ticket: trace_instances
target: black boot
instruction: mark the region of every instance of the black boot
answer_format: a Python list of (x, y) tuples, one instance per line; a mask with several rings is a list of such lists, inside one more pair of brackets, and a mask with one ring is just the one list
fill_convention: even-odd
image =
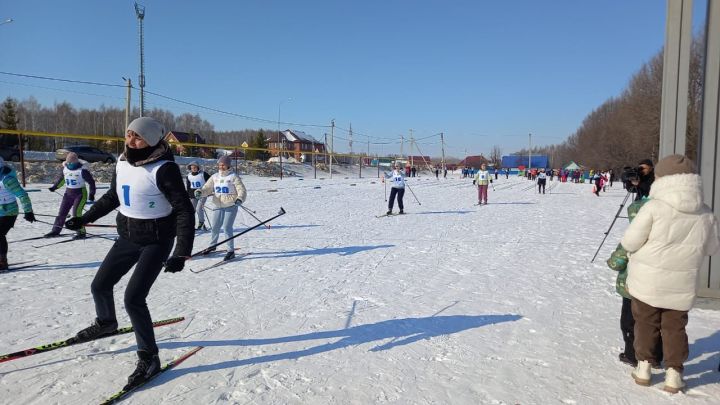
[(234, 251), (228, 251), (224, 257), (223, 260), (224, 261), (233, 260), (231, 259), (235, 258), (235, 254)]
[(638, 363), (634, 355), (628, 355), (624, 352), (623, 352), (619, 354), (619, 360), (624, 363), (630, 365), (636, 368)]
[(72, 239), (75, 240), (85, 239), (87, 236), (85, 232), (77, 232), (76, 235), (74, 235)]
[(94, 323), (90, 326), (78, 332), (75, 337), (79, 342), (83, 342), (92, 340), (107, 336), (115, 332), (118, 326), (117, 322), (102, 322), (96, 318)]
[(42, 236), (45, 238), (51, 238), (56, 237), (60, 235), (60, 232), (58, 231), (54, 231), (54, 230)]
[(214, 248), (208, 248), (202, 251), (202, 255), (208, 255), (216, 251), (216, 247), (212, 247)]
[(129, 390), (143, 383), (159, 372), (161, 369), (159, 358), (157, 354), (153, 354), (141, 350), (137, 352), (138, 358), (134, 372), (128, 377), (128, 384), (122, 389)]

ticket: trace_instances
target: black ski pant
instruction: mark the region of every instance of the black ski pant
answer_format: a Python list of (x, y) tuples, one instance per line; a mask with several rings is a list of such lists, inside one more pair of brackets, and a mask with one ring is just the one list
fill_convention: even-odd
[(546, 180), (544, 179), (538, 179), (537, 181), (538, 189), (538, 193), (540, 193), (545, 194)]
[(17, 216), (18, 215), (12, 215), (8, 216), (4, 216), (0, 217), (0, 258), (6, 258), (8, 250), (8, 244), (6, 236), (10, 229), (14, 226)]
[(155, 244), (139, 245), (124, 238), (120, 237), (112, 247), (104, 259), (91, 284), (91, 289), (95, 304), (97, 317), (102, 322), (117, 322), (113, 292), (113, 288), (128, 271), (136, 264), (135, 268), (126, 288), (124, 298), (125, 307), (135, 332), (138, 350), (156, 354), (158, 350), (155, 340), (151, 317), (147, 306), (146, 299), (149, 291), (163, 267), (163, 263), (168, 257), (174, 241), (172, 238)]
[(388, 211), (392, 211), (394, 204), (394, 200), (397, 194), (398, 207), (402, 212), (404, 209), (403, 198), (405, 190), (404, 188), (398, 188), (392, 187), (391, 190), (388, 205)]

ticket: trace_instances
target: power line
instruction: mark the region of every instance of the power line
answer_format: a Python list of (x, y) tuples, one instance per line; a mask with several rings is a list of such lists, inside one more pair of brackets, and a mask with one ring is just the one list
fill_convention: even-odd
[(41, 76), (22, 74), (6, 72), (0, 71), (0, 74), (22, 77), (38, 79), (66, 82), (71, 83), (75, 83), (91, 85), (111, 87), (126, 87), (125, 85), (121, 85), (104, 83), (84, 81), (66, 79), (56, 78)]
[[(252, 121), (266, 123), (277, 124), (278, 120), (270, 120), (222, 110), (193, 103), (171, 97), (158, 93), (144, 90), (144, 92), (152, 95), (170, 100), (179, 103), (188, 105), (206, 110), (241, 118)], [(84, 81), (58, 78), (45, 76), (31, 75), (8, 72), (0, 71), (0, 74), (37, 79), (63, 82), (81, 84), (100, 86), (125, 88), (128, 86), (124, 85)], [(287, 122), (279, 122), (283, 125), (303, 127), (329, 128), (329, 125), (310, 124)], [(132, 86), (133, 89), (138, 90), (136, 86)]]

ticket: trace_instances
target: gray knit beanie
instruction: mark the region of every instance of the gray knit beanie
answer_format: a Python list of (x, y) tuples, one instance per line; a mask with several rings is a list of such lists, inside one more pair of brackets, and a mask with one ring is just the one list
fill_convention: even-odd
[(223, 164), (228, 167), (231, 167), (231, 161), (230, 156), (226, 155), (224, 155), (219, 158), (217, 162), (219, 164)]
[(132, 121), (127, 128), (128, 131), (132, 131), (136, 133), (145, 140), (146, 143), (151, 146), (156, 146), (165, 135), (165, 129), (163, 125), (155, 119), (148, 117), (141, 117)]

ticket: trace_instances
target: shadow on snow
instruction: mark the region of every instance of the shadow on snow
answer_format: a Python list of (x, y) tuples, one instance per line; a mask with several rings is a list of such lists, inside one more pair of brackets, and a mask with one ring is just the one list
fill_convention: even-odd
[[(344, 329), (273, 338), (171, 342), (160, 343), (159, 348), (172, 349), (195, 346), (215, 347), (256, 346), (324, 339), (340, 338), (334, 341), (295, 351), (228, 361), (179, 369), (169, 379), (176, 378), (186, 374), (206, 372), (249, 365), (260, 364), (284, 360), (292, 360), (353, 346), (374, 342), (379, 343), (368, 350), (375, 352), (382, 351), (443, 335), (448, 335), (488, 325), (516, 321), (522, 318), (520, 315), (486, 315), (476, 316), (462, 315), (396, 319), (356, 326)], [(392, 339), (388, 342), (381, 343), (385, 339)]]
[(346, 256), (365, 251), (377, 249), (390, 248), (394, 247), (396, 245), (389, 245), (352, 246), (320, 248), (311, 248), (307, 250), (272, 251), (270, 252), (251, 252), (249, 256), (243, 259), (246, 260), (257, 259), (276, 258), (299, 257), (304, 256), (317, 255), (338, 254), (341, 256)]

